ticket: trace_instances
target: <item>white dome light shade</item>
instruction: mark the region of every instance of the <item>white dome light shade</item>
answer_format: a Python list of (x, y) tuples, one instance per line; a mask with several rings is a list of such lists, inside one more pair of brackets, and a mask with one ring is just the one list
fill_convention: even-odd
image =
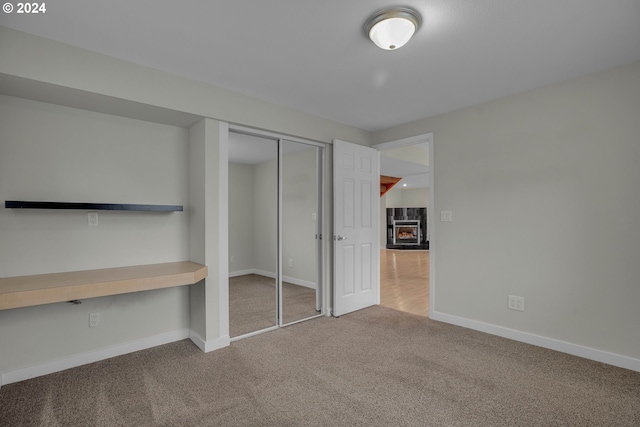
[(399, 48), (406, 44), (417, 30), (422, 22), (419, 13), (411, 9), (398, 7), (400, 8), (381, 10), (375, 13), (369, 18), (365, 24), (365, 31), (371, 40), (379, 47), (386, 50), (394, 50)]
[(391, 18), (382, 21), (374, 25), (369, 32), (370, 39), (379, 47), (386, 50), (392, 50), (397, 49), (405, 45), (411, 38), (415, 31), (415, 27), (413, 23), (403, 18)]

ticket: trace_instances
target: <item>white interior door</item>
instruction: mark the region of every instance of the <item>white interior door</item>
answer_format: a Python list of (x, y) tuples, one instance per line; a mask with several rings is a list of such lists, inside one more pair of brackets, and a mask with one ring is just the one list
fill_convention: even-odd
[(379, 303), (379, 187), (379, 153), (375, 149), (334, 139), (333, 149), (334, 215), (334, 271), (333, 314), (337, 316), (374, 305)]

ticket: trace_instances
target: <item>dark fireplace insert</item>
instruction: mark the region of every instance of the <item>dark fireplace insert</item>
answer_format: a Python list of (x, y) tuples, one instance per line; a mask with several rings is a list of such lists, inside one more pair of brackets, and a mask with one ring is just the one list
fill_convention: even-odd
[(387, 249), (429, 249), (429, 244), (427, 237), (427, 208), (387, 208)]
[(393, 224), (394, 245), (416, 245), (420, 243), (420, 237), (421, 233), (420, 228), (420, 222), (417, 220), (399, 221), (394, 219)]

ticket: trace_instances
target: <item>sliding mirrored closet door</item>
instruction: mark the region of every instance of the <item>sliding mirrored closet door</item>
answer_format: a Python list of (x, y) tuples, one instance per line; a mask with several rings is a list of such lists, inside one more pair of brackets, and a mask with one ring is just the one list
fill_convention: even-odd
[(321, 148), (292, 141), (281, 140), (281, 211), (282, 273), (281, 277), (282, 303), (282, 323), (286, 324), (317, 315), (321, 309), (320, 251), (321, 209)]
[(277, 286), (276, 281), (278, 265), (277, 253), (278, 249), (277, 231), (278, 195), (278, 141), (235, 133), (229, 133), (228, 201), (229, 235), (229, 328), (231, 338), (278, 325), (277, 302)]
[(322, 314), (322, 253), (321, 249), (322, 203), (322, 175), (323, 147), (316, 145), (230, 131), (229, 136), (229, 327), (232, 338), (310, 318)]

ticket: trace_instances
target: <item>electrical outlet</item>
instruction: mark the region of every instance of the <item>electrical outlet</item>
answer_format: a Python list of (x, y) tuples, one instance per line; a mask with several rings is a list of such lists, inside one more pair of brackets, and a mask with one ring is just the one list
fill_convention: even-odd
[(100, 323), (100, 313), (89, 313), (89, 327), (93, 328), (94, 327), (98, 326)]
[(509, 295), (508, 298), (508, 308), (514, 310), (520, 311), (524, 311), (524, 297)]
[(89, 212), (88, 215), (88, 226), (98, 226), (98, 213), (96, 212)]
[(452, 211), (441, 211), (441, 221), (444, 222), (451, 222), (452, 220)]
[(230, 263), (234, 263), (235, 261), (235, 256), (231, 255), (230, 258)]
[(312, 220), (312, 221), (316, 221), (317, 219), (317, 215), (315, 212), (311, 214)]
[(290, 267), (294, 267), (294, 260), (291, 258), (289, 258), (288, 262), (288, 266)]

